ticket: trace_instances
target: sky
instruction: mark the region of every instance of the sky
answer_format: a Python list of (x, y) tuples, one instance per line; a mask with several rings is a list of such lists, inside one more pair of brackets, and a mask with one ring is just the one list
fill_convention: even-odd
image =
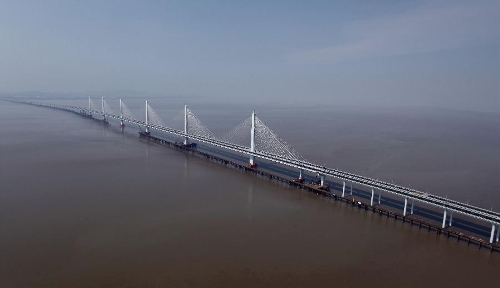
[(208, 101), (322, 103), (335, 105), (396, 107), (405, 106), (434, 107), (483, 111), (500, 111), (500, 1), (235, 1), (74, 1), (0, 0), (0, 93), (19, 93), (29, 91), (94, 96), (149, 93), (165, 97), (200, 97)]

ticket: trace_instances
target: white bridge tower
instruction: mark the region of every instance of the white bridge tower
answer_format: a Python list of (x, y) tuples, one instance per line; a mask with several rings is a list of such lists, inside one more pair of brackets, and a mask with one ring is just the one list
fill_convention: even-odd
[(122, 100), (121, 98), (119, 101), (120, 106), (119, 104), (120, 108), (120, 127), (124, 127), (124, 123), (123, 119), (124, 119), (123, 115)]
[[(255, 121), (256, 115), (255, 111), (252, 112), (251, 121), (251, 137), (250, 152), (255, 152)], [(249, 166), (253, 168), (257, 167), (257, 165), (255, 162), (255, 157), (254, 155), (250, 155), (250, 157), (248, 165)]]
[(145, 130), (146, 133), (150, 133), (149, 128), (149, 122), (148, 107), (148, 101), (146, 101), (146, 109), (145, 114), (146, 112), (145, 117), (146, 118), (145, 121), (146, 125)]
[(189, 141), (187, 136), (188, 132), (188, 107), (186, 104), (184, 107), (184, 131), (185, 135), (183, 144), (186, 145), (188, 145)]
[(91, 99), (89, 95), (88, 100), (88, 105), (89, 109), (88, 107), (90, 117), (92, 117), (92, 110)]
[(104, 103), (104, 97), (102, 97), (102, 102), (101, 100), (102, 104), (102, 111), (103, 121), (106, 122), (105, 110)]

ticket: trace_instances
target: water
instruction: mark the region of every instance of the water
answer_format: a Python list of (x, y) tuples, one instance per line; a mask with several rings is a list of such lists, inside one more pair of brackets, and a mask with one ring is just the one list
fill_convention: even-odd
[[(135, 130), (128, 126), (122, 135), (116, 122), (109, 128), (69, 113), (0, 101), (0, 287), (332, 287), (426, 287), (430, 286), (461, 287), (493, 286), (500, 282), (500, 255), (459, 242), (324, 198), (140, 140)], [(296, 107), (247, 107), (239, 105), (197, 103), (192, 105), (198, 118), (217, 135), (221, 135), (248, 117), (255, 108), (260, 118), (309, 161), (395, 182), (485, 207), (500, 209), (499, 150), (499, 115), (445, 111), (361, 111), (356, 109), (309, 107), (300, 110)], [(154, 99), (150, 103), (169, 127), (182, 128), (182, 120), (177, 116), (183, 108), (183, 101)], [(143, 115), (143, 102), (136, 99), (125, 99), (127, 105), (134, 115)], [(86, 107), (87, 99), (81, 99), (81, 106)], [(57, 102), (79, 104), (74, 100)]]

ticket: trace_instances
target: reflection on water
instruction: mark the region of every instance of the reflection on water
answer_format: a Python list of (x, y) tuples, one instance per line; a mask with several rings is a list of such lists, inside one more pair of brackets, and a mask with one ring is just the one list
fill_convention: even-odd
[[(68, 113), (4, 102), (0, 102), (0, 278), (2, 287), (280, 287), (311, 287), (350, 286), (354, 287), (491, 286), (499, 281), (500, 256), (404, 224), (299, 190), (175, 151), (139, 140), (133, 126), (120, 131), (116, 122), (109, 128)], [(386, 111), (364, 112), (352, 110), (256, 107), (260, 118), (300, 153), (311, 161), (382, 179), (390, 180), (460, 200), (469, 199), (473, 204), (500, 209), (499, 182), (499, 116), (473, 113), (454, 115), (448, 111), (438, 113), (411, 111), (405, 114)], [(213, 131), (226, 131), (246, 118), (247, 107), (224, 105), (193, 108), (199, 118)], [(154, 107), (167, 123), (178, 114), (174, 105), (163, 105), (158, 98)], [(134, 115), (143, 115), (133, 110), (144, 104), (125, 101)]]
[(248, 220), (251, 221), (252, 221), (252, 217), (253, 201), (253, 185), (249, 185), (248, 190)]

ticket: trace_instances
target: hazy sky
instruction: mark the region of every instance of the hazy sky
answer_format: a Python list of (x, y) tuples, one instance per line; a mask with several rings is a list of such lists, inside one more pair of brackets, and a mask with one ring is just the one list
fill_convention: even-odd
[(167, 96), (190, 95), (214, 99), (230, 99), (234, 101), (256, 101), (325, 102), (343, 105), (418, 105), (480, 110), (500, 110), (500, 1), (241, 1), (42, 1), (0, 1), (0, 92), (44, 91), (48, 92), (103, 93), (116, 93), (127, 90), (152, 92)]

